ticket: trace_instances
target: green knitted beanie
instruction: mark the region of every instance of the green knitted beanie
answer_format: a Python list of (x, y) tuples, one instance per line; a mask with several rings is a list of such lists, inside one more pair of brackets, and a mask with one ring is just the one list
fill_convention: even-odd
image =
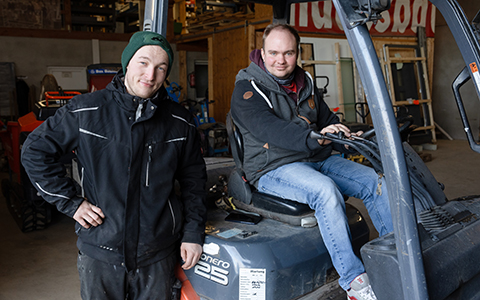
[(167, 53), (169, 60), (169, 64), (166, 75), (168, 78), (174, 59), (174, 55), (171, 47), (169, 43), (163, 35), (154, 32), (146, 31), (140, 31), (133, 34), (128, 44), (125, 48), (122, 54), (121, 58), (121, 62), (124, 74), (126, 74), (126, 68), (129, 62), (136, 52), (142, 47), (148, 45), (157, 45), (161, 47)]

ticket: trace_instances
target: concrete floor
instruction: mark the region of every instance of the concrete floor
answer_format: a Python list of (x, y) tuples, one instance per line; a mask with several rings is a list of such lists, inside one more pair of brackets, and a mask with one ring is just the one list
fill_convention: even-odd
[[(61, 300), (68, 299), (73, 300), (80, 299), (78, 274), (76, 267), (76, 237), (74, 231), (74, 222), (66, 217), (60, 217), (46, 229), (28, 233), (21, 233), (7, 209), (5, 200), (2, 194), (0, 201), (0, 300), (23, 300), (27, 299), (44, 300)], [(424, 151), (424, 153), (431, 153), (433, 160), (426, 163), (439, 182), (446, 184), (445, 193), (449, 199), (467, 195), (480, 194), (480, 155), (471, 151), (466, 141), (457, 140), (453, 141), (439, 140), (437, 144), (439, 148), (435, 151)]]

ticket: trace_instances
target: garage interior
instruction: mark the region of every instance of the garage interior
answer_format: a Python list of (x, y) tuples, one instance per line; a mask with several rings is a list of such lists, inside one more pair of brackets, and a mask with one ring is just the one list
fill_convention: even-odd
[[(0, 4), (0, 29), (0, 75), (4, 84), (0, 83), (0, 114), (4, 123), (15, 120), (32, 110), (36, 102), (41, 98), (45, 75), (54, 73), (58, 84), (65, 90), (74, 90), (85, 93), (92, 89), (87, 73), (89, 65), (111, 66), (119, 63), (120, 56), (132, 33), (142, 28), (145, 1), (86, 1), (62, 0), (50, 1), (8, 0)], [(445, 184), (445, 192), (449, 199), (480, 194), (476, 184), (479, 178), (480, 158), (469, 147), (452, 93), (451, 84), (465, 64), (442, 15), (438, 12), (433, 18), (434, 36), (374, 36), (374, 42), (380, 57), (385, 60), (386, 80), (392, 80), (392, 101), (399, 107), (398, 114), (404, 113), (400, 107), (409, 107), (420, 124), (410, 141), (439, 182)], [(221, 124), (225, 122), (237, 72), (249, 65), (248, 52), (261, 46), (262, 31), (272, 21), (273, 13), (269, 5), (239, 3), (232, 1), (192, 1), (170, 0), (167, 34), (175, 52), (175, 61), (168, 81), (182, 87), (178, 101), (210, 99), (209, 115)], [(76, 238), (73, 220), (57, 214), (47, 228), (23, 233), (10, 214), (4, 196), (0, 194), (0, 299), (80, 299), (78, 275), (76, 267)], [(327, 102), (345, 121), (371, 124), (368, 114), (368, 103), (362, 115), (355, 108), (355, 103), (363, 102), (364, 97), (345, 37), (336, 33), (301, 32), (303, 53), (298, 62), (315, 75), (328, 74), (329, 80)], [(473, 133), (478, 141), (480, 122), (480, 104), (473, 85), (470, 81), (461, 91)], [(394, 67), (413, 74), (423, 73), (428, 80), (416, 80), (414, 90), (423, 84), (425, 95), (407, 96), (412, 88), (404, 91), (397, 85), (399, 73)], [(469, 20), (473, 19), (480, 6), (476, 1), (458, 0)], [(332, 57), (322, 57), (316, 53), (319, 40), (329, 45)], [(1, 179), (11, 179), (7, 159), (3, 157)], [(358, 199), (350, 200), (369, 219), (363, 206)], [(413, 51), (421, 42), (425, 46), (419, 55)], [(27, 100), (21, 108), (18, 103), (21, 95)], [(15, 83), (23, 83), (23, 94)], [(320, 86), (325, 82), (319, 77), (316, 82)], [(421, 100), (412, 106), (412, 98)], [(372, 226), (371, 239), (376, 236)]]

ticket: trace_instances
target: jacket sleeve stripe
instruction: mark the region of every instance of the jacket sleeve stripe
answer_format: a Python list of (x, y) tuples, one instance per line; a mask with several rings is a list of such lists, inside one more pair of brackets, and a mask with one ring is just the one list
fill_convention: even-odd
[(86, 130), (82, 128), (79, 128), (79, 131), (82, 133), (88, 134), (90, 135), (104, 139), (108, 139), (108, 138), (92, 132)]
[(85, 197), (85, 192), (83, 183), (84, 179), (84, 170), (85, 170), (83, 166), (81, 169), (80, 185), (81, 189), (81, 193), (82, 197)]
[(165, 143), (177, 142), (178, 141), (184, 141), (188, 139), (185, 137), (180, 137), (182, 138), (177, 138), (169, 140), (168, 139)]
[(98, 107), (92, 107), (88, 108), (83, 108), (75, 110), (70, 111), (73, 113), (86, 111), (97, 110), (98, 110)]
[(186, 120), (183, 118), (176, 115), (173, 115), (172, 113), (172, 117), (180, 120), (184, 122), (193, 127), (195, 127), (195, 125), (190, 123)]
[(36, 185), (41, 191), (50, 196), (53, 196), (62, 198), (66, 199), (70, 199), (69, 197), (62, 195), (51, 193), (48, 192), (42, 188), (38, 182), (35, 182)]
[(258, 93), (262, 96), (267, 103), (272, 110), (273, 108), (273, 106), (271, 102), (268, 98), (257, 86), (254, 81), (251, 81), (252, 86), (253, 86)]

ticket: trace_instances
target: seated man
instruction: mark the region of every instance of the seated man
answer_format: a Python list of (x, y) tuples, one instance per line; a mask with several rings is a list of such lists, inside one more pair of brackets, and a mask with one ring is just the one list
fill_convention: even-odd
[(340, 276), (339, 284), (347, 293), (349, 299), (376, 299), (368, 280), (363, 264), (353, 251), (343, 195), (362, 199), (380, 236), (393, 231), (389, 203), (383, 177), (368, 167), (331, 154), (333, 147), (341, 151), (345, 149), (326, 140), (316, 140), (309, 138), (311, 130), (319, 130), (322, 134), (343, 131), (348, 137), (362, 133), (351, 133), (328, 108), (309, 74), (296, 65), (299, 48), (300, 37), (292, 26), (281, 24), (267, 26), (264, 33), (262, 49), (253, 51), (250, 55), (251, 63), (249, 67), (240, 71), (237, 76), (231, 103), (231, 114), (244, 138), (244, 169), (247, 179), (261, 192), (307, 204), (314, 210), (323, 239), (332, 259), (333, 264)]

